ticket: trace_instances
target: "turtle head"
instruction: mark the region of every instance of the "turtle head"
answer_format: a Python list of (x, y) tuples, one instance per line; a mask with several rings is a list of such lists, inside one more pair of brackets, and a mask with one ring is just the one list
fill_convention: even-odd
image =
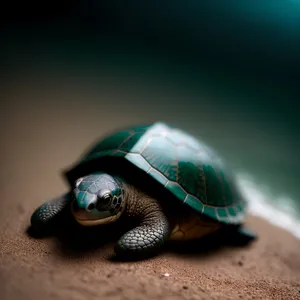
[(116, 221), (124, 211), (125, 203), (124, 191), (122, 183), (116, 178), (104, 173), (95, 173), (90, 175), (77, 179), (73, 190), (72, 213), (77, 222), (85, 226), (91, 226), (110, 223)]

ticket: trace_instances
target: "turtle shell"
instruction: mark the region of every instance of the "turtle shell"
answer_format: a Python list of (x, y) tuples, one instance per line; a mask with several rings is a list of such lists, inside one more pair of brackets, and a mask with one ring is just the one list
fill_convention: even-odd
[(95, 163), (101, 158), (107, 161), (109, 158), (115, 160), (125, 160), (149, 176), (174, 195), (181, 202), (191, 207), (194, 211), (212, 218), (223, 223), (240, 223), (245, 216), (246, 202), (239, 189), (232, 173), (216, 153), (206, 144), (184, 131), (161, 122), (157, 122), (144, 126), (138, 126), (115, 132), (102, 139), (83, 156), (79, 163), (65, 173), (70, 184), (78, 177), (84, 175), (77, 170), (89, 163), (96, 167), (96, 172), (101, 170), (101, 163)]

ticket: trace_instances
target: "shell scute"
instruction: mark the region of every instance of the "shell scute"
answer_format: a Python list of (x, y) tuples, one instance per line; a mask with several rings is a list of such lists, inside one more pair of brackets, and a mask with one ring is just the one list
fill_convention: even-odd
[(124, 140), (122, 144), (119, 147), (120, 150), (127, 152), (131, 152), (132, 150), (132, 149), (140, 139), (143, 135), (145, 133), (140, 131), (138, 132), (134, 132)]
[(188, 195), (185, 201), (183, 202), (188, 205), (192, 208), (200, 213), (204, 212), (203, 211), (203, 206), (202, 201), (200, 201), (195, 197), (191, 195)]
[(106, 137), (98, 143), (91, 149), (87, 155), (87, 156), (98, 153), (101, 153), (102, 151), (109, 150), (119, 149), (121, 145), (133, 135), (134, 134), (130, 131), (122, 131), (115, 133), (110, 136)]
[(164, 186), (167, 184), (168, 180), (164, 175), (155, 169), (151, 168), (148, 172), (152, 177)]
[(126, 159), (132, 163), (139, 168), (145, 171), (145, 172), (149, 172), (151, 168), (151, 165), (139, 154), (133, 153), (129, 153), (126, 155)]
[(179, 200), (184, 201), (187, 195), (185, 191), (180, 187), (180, 185), (174, 182), (168, 181), (166, 185), (165, 186), (168, 190), (172, 192)]
[(221, 222), (230, 223), (235, 223), (240, 221), (244, 218), (245, 214), (246, 203), (238, 190), (234, 177), (214, 150), (207, 145), (202, 141), (183, 131), (162, 123), (158, 122), (148, 125), (142, 126), (138, 126), (117, 132), (101, 140), (83, 159), (79, 164), (87, 160), (91, 160), (107, 156), (118, 157), (122, 157), (154, 179), (167, 189), (180, 201), (185, 205), (187, 205), (200, 214), (203, 214)]
[(150, 138), (146, 146), (141, 153), (141, 154), (150, 165), (154, 168), (160, 172), (167, 178), (172, 181), (176, 181), (177, 177), (177, 168), (178, 162), (176, 154), (176, 150), (171, 143), (171, 142), (160, 136), (154, 136)]
[(218, 218), (217, 217), (216, 208), (214, 207), (208, 206), (204, 206), (204, 208), (203, 213), (208, 216), (214, 219)]

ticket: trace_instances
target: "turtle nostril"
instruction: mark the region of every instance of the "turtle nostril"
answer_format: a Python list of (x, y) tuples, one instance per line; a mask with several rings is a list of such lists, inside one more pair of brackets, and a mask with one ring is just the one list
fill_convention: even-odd
[(95, 208), (95, 204), (94, 203), (90, 203), (87, 207), (88, 210), (93, 210)]

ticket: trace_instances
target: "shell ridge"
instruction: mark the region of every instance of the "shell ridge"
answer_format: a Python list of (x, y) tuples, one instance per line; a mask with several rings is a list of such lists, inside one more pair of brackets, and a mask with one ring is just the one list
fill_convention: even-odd
[(223, 161), (214, 151), (203, 142), (197, 139), (190, 134), (161, 122), (155, 122), (141, 130), (139, 126), (128, 129), (121, 134), (116, 133), (107, 137), (112, 139), (104, 146), (112, 145), (109, 149), (98, 147), (97, 151), (91, 152), (82, 160), (83, 162), (92, 161), (97, 158), (109, 156), (115, 157), (119, 156), (142, 170), (167, 189), (183, 204), (191, 207), (198, 212), (212, 217), (222, 222), (233, 223), (243, 218), (245, 213), (245, 199), (239, 195), (230, 175), (232, 173), (227, 173)]

